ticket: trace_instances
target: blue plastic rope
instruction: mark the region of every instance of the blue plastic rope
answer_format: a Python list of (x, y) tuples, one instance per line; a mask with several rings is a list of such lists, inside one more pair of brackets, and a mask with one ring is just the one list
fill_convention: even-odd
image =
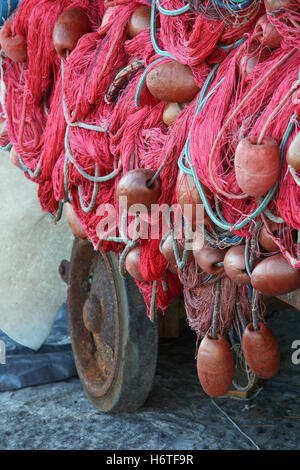
[(229, 11), (240, 11), (244, 9), (249, 7), (253, 1), (254, 0), (233, 0), (225, 2), (221, 0), (216, 0), (216, 3), (220, 8), (225, 9)]

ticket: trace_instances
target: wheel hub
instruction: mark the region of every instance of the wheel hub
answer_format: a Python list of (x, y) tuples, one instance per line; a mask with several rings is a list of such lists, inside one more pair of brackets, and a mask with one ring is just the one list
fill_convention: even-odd
[(118, 365), (120, 344), (119, 327), (118, 297), (111, 267), (105, 255), (100, 252), (95, 252), (90, 243), (79, 240), (74, 249), (79, 268), (74, 272), (70, 273), (69, 287), (72, 291), (69, 304), (70, 324), (70, 331), (72, 339), (73, 351), (79, 375), (86, 390), (93, 397), (98, 398), (104, 396), (112, 384)]

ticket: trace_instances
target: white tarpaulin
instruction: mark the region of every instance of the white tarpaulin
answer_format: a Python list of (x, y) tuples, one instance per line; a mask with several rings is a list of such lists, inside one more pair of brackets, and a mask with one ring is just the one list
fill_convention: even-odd
[(1, 235), (0, 244), (0, 328), (10, 337), (23, 345), (37, 350), (48, 336), (58, 310), (61, 305), (66, 299), (66, 285), (62, 282), (58, 273), (58, 266), (63, 258), (69, 259), (73, 240), (73, 236), (65, 220), (61, 221), (55, 226), (49, 216), (41, 211), (37, 195), (37, 186), (26, 178), (22, 171), (11, 165), (8, 152), (0, 152), (0, 231)]

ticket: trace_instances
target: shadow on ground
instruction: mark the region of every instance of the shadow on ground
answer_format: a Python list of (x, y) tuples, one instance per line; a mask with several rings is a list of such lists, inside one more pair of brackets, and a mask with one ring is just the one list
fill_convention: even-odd
[(263, 387), (256, 396), (244, 401), (231, 398), (221, 398), (215, 399), (218, 409), (211, 399), (204, 394), (197, 379), (194, 359), (195, 353), (195, 335), (188, 330), (178, 339), (161, 342), (157, 371), (152, 390), (144, 407), (134, 414), (107, 415), (95, 410), (84, 395), (80, 382), (75, 378), (56, 383), (27, 388), (13, 392), (1, 392), (0, 397), (0, 449), (105, 449), (109, 450), (126, 449), (179, 449), (256, 449), (299, 449), (298, 437), (300, 430), (300, 365), (293, 365), (291, 358), (294, 351), (291, 347), (293, 341), (300, 340), (300, 313), (292, 309), (270, 313), (269, 324), (279, 340), (282, 356), (280, 371), (277, 376), (263, 383)]

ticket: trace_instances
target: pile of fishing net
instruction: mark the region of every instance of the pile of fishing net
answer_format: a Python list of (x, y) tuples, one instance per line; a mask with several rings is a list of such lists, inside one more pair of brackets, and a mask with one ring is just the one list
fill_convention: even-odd
[(64, 207), (74, 235), (91, 240), (96, 249), (119, 253), (121, 276), (132, 275), (144, 297), (151, 319), (160, 308), (164, 312), (171, 300), (183, 292), (188, 322), (201, 341), (197, 357), (199, 378), (206, 392), (212, 395), (222, 395), (230, 388), (235, 362), (242, 362), (249, 376), (270, 377), (278, 371), (279, 349), (275, 338), (264, 322), (262, 295), (282, 295), (300, 287), (300, 135), (298, 131), (300, 107), (300, 0), (111, 0), (24, 0), (1, 28), (1, 64), (2, 148), (9, 150), (11, 161), (22, 169), (26, 177), (36, 183), (41, 207), (58, 223)]

